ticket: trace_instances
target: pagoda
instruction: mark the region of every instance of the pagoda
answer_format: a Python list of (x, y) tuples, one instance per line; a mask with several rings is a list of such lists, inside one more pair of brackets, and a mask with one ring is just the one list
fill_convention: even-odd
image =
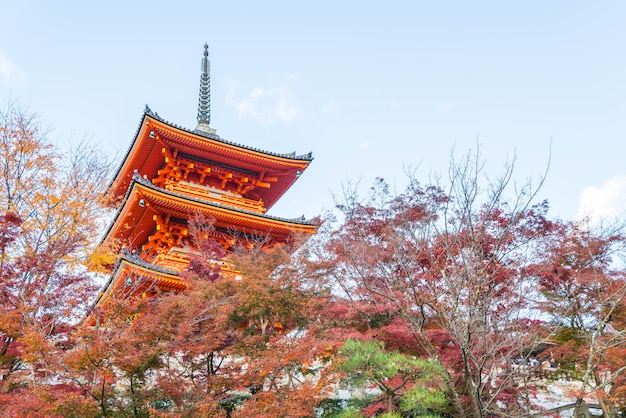
[(190, 237), (190, 220), (198, 216), (213, 221), (212, 235), (228, 251), (236, 242), (236, 237), (261, 237), (271, 245), (281, 245), (289, 241), (294, 233), (315, 234), (319, 225), (303, 218), (289, 219), (271, 216), (266, 213), (296, 181), (312, 161), (312, 153), (302, 155), (273, 153), (231, 142), (220, 137), (210, 125), (210, 63), (208, 57), (208, 45), (204, 44), (197, 123), (193, 130), (183, 128), (166, 121), (146, 107), (134, 139), (108, 190), (109, 200), (118, 210), (103, 240), (104, 245), (115, 243), (124, 250), (111, 271), (109, 280), (93, 307), (102, 306), (114, 294), (128, 297), (155, 291), (181, 291), (187, 283), (178, 276), (189, 265), (190, 253), (194, 251)]

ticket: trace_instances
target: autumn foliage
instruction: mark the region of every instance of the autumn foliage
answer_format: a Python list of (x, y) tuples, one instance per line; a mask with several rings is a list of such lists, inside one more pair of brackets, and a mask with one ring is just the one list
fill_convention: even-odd
[(44, 384), (55, 376), (49, 365), (71, 347), (71, 335), (96, 287), (86, 272), (83, 264), (86, 254), (96, 245), (105, 212), (99, 199), (110, 166), (85, 142), (70, 146), (67, 157), (63, 158), (47, 139), (36, 118), (28, 115), (14, 102), (0, 113), (0, 310), (0, 402), (5, 416), (19, 416), (33, 414), (40, 410), (54, 410), (58, 403), (74, 404), (78, 411), (83, 401), (82, 393), (62, 382), (57, 385)]
[(625, 238), (621, 230), (593, 231), (583, 225), (548, 219), (547, 202), (533, 203), (536, 192), (530, 185), (511, 187), (512, 167), (507, 167), (503, 176), (482, 185), (476, 180), (482, 176), (480, 159), (470, 155), (460, 161), (452, 161), (450, 181), (447, 190), (436, 184), (422, 184), (413, 176), (404, 192), (392, 193), (386, 182), (379, 178), (365, 198), (348, 188), (340, 205), (345, 221), (339, 228), (329, 233), (317, 261), (336, 291), (335, 313), (329, 320), (340, 328), (346, 338), (375, 339), (400, 352), (439, 360), (443, 365), (443, 378), (449, 402), (443, 413), (459, 417), (514, 416), (550, 413), (538, 398), (539, 391), (549, 383), (549, 376), (542, 373), (535, 355), (562, 371), (569, 364), (573, 371), (564, 373), (568, 379), (579, 380), (580, 392), (567, 394), (579, 400), (576, 412), (585, 404), (599, 402), (606, 416), (614, 416), (624, 402), (621, 386), (625, 369), (623, 329), (624, 293), (623, 246)]
[[(482, 183), (481, 160), (474, 155), (452, 163), (448, 183), (422, 183), (412, 175), (405, 191), (395, 192), (380, 178), (364, 197), (348, 186), (338, 206), (343, 222), (327, 224), (313, 240), (295, 236), (284, 246), (260, 238), (241, 240), (228, 251), (210, 238), (211, 220), (196, 218), (190, 222), (193, 249), (190, 267), (180, 275), (189, 287), (179, 293), (164, 293), (153, 287), (149, 297), (111, 297), (97, 312), (101, 320), (94, 327), (83, 321), (98, 291), (98, 277), (85, 267), (111, 255), (95, 249), (106, 213), (99, 203), (110, 165), (84, 144), (72, 147), (68, 157), (62, 157), (33, 118), (14, 105), (0, 113), (0, 309), (0, 416), (269, 417), (455, 417), (548, 416), (555, 413), (541, 403), (539, 394), (554, 379), (565, 378), (578, 383), (569, 395), (575, 416), (585, 416), (590, 404), (599, 404), (605, 417), (616, 417), (625, 408), (626, 378), (624, 231), (616, 226), (595, 229), (586, 224), (549, 219), (547, 202), (535, 202), (536, 188), (512, 184), (512, 167), (506, 167), (502, 177)], [(227, 260), (237, 276), (223, 274), (216, 260)], [(532, 365), (531, 360), (549, 362), (552, 376)]]

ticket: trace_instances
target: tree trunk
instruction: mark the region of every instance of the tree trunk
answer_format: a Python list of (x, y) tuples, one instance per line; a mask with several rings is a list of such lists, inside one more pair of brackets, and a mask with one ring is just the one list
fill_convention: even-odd
[(583, 399), (577, 399), (573, 414), (573, 418), (591, 418), (588, 407), (586, 403)]
[(600, 399), (599, 398), (598, 402), (603, 412), (604, 418), (616, 418), (616, 412), (614, 404), (611, 402), (607, 402), (606, 400)]

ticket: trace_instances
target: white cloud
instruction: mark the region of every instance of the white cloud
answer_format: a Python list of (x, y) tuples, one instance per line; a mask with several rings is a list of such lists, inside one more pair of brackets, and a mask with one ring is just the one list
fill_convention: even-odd
[(370, 141), (366, 141), (359, 144), (359, 148), (361, 149), (365, 149), (369, 148), (370, 144)]
[(579, 206), (575, 219), (580, 220), (588, 217), (592, 222), (596, 223), (606, 219), (609, 220), (623, 213), (626, 208), (626, 176), (618, 175), (607, 180), (604, 184), (599, 187), (591, 186), (585, 187), (580, 194), (579, 199)]
[(26, 79), (26, 74), (14, 63), (0, 50), (0, 80), (5, 81), (16, 81), (21, 82)]
[[(242, 98), (233, 100), (235, 107), (240, 118), (250, 118), (269, 125), (277, 121), (284, 122), (290, 122), (299, 117), (300, 111), (293, 101), (293, 97), (289, 88), (289, 82), (294, 79), (294, 76), (288, 76), (284, 82), (274, 87), (257, 87), (253, 89)], [(237, 85), (233, 84), (229, 95), (233, 98)]]

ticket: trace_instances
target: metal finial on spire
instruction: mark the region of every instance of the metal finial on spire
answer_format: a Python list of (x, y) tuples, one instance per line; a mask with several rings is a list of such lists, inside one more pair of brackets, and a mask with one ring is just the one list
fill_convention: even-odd
[(201, 71), (200, 88), (198, 109), (198, 113), (197, 117), (198, 125), (196, 126), (196, 130), (212, 133), (216, 131), (209, 126), (210, 122), (210, 62), (208, 58), (208, 44), (204, 43), (204, 56), (201, 62)]

